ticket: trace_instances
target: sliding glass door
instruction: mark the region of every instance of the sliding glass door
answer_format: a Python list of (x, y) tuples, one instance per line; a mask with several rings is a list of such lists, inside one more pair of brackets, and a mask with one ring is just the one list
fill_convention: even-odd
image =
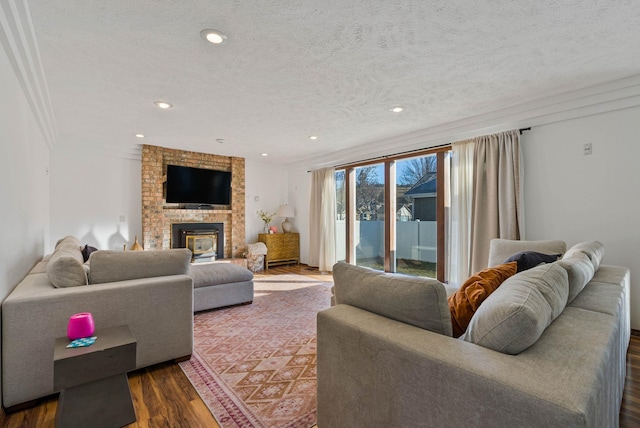
[(396, 272), (419, 276), (436, 277), (437, 251), (437, 158), (434, 154), (397, 161), (396, 170), (396, 253)]
[(382, 270), (384, 266), (385, 249), (384, 228), (384, 213), (385, 209), (383, 164), (374, 164), (355, 168), (355, 229), (354, 233), (355, 239), (355, 265), (369, 267)]
[(361, 266), (387, 271), (419, 276), (433, 277), (446, 281), (445, 273), (448, 214), (448, 168), (449, 150), (442, 149), (408, 157), (390, 158), (375, 164), (354, 165), (336, 172), (336, 185), (337, 207), (336, 217), (337, 245), (337, 259)]
[(336, 213), (335, 217), (336, 221), (336, 261), (346, 261), (347, 235), (346, 223), (347, 209), (346, 181), (345, 170), (339, 170), (335, 172), (336, 198)]

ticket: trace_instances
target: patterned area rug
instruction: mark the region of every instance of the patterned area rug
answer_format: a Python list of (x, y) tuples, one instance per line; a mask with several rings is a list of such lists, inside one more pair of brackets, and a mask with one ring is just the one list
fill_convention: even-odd
[(316, 422), (316, 313), (330, 306), (330, 293), (331, 283), (318, 281), (308, 277), (289, 274), (255, 279), (254, 304), (198, 313), (194, 317), (194, 352), (191, 360), (179, 364), (222, 428), (253, 427), (270, 427), (311, 428)]

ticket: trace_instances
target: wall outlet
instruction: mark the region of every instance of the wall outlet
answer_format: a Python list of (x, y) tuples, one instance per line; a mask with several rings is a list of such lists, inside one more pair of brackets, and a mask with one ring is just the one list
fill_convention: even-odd
[(583, 155), (591, 155), (592, 153), (592, 143), (585, 143), (583, 147)]
[(125, 221), (125, 217), (124, 215), (120, 215), (119, 220), (122, 223), (126, 222)]

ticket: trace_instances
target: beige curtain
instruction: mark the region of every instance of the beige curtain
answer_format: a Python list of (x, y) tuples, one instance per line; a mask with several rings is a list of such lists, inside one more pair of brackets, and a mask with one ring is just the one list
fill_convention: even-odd
[(334, 168), (327, 168), (312, 171), (312, 184), (310, 204), (310, 219), (309, 266), (318, 267), (319, 271), (327, 272), (331, 271), (336, 259), (335, 250), (335, 221), (336, 203), (335, 180), (335, 172)]
[(524, 229), (522, 195), (522, 159), (518, 131), (510, 131), (501, 133), (475, 138), (473, 206), (471, 224), (471, 274), (487, 267), (488, 262), (490, 241), (495, 238), (512, 239), (523, 239)]
[(522, 157), (518, 131), (508, 131), (501, 133), (480, 137), (452, 144), (451, 189), (450, 253), (448, 270), (450, 284), (458, 286), (472, 274), (487, 267), (490, 241), (494, 238), (513, 239), (524, 239), (523, 179)]
[(467, 140), (452, 144), (452, 153), (450, 179), (450, 204), (449, 241), (450, 255), (448, 259), (448, 279), (450, 284), (457, 286), (461, 285), (470, 275), (471, 263), (470, 259), (471, 249), (471, 221), (473, 194), (474, 166), (474, 140)]

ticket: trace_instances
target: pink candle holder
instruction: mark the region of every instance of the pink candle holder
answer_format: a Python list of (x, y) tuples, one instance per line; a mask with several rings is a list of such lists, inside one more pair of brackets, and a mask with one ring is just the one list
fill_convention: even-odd
[(68, 339), (73, 340), (92, 336), (95, 331), (95, 327), (94, 320), (92, 314), (88, 312), (78, 313), (71, 316), (68, 323), (67, 333)]

